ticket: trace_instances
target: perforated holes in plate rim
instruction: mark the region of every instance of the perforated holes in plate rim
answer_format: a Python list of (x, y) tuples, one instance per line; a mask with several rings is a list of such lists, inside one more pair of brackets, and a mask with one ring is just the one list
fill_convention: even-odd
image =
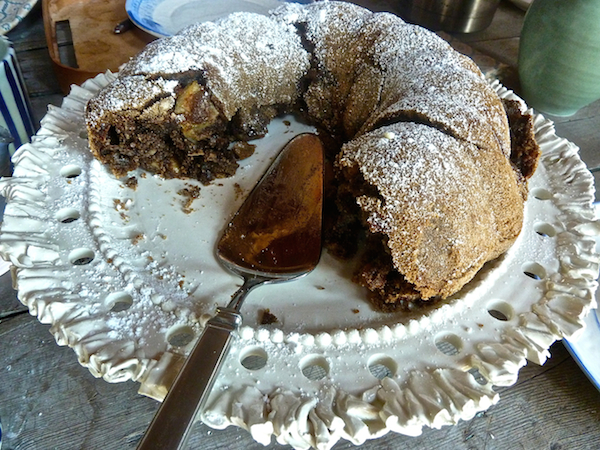
[(69, 253), (68, 258), (71, 264), (78, 266), (88, 265), (93, 261), (95, 257), (95, 253), (91, 249), (83, 248), (75, 249)]
[(106, 297), (105, 301), (111, 312), (121, 312), (126, 310), (130, 308), (133, 303), (133, 299), (131, 295), (126, 292), (122, 291), (120, 292), (116, 292), (111, 294)]
[(324, 378), (328, 375), (330, 370), (329, 365), (327, 361), (323, 356), (319, 355), (308, 355), (301, 360), (300, 364), (300, 368), (303, 375), (308, 379), (312, 381), (316, 381), (320, 380)]
[(55, 215), (56, 220), (62, 223), (70, 223), (75, 221), (79, 219), (80, 215), (79, 211), (74, 208), (67, 207), (59, 210)]
[(488, 312), (491, 316), (500, 321), (507, 321), (511, 320), (514, 316), (514, 310), (512, 306), (506, 302), (501, 300), (496, 300), (498, 301), (493, 301), (488, 304), (487, 309)]
[(458, 336), (454, 334), (450, 333), (440, 333), (435, 337), (434, 342), (437, 349), (444, 354), (448, 356), (453, 356), (459, 353), (462, 349), (462, 339)]
[(268, 356), (266, 352), (263, 348), (259, 347), (250, 347), (243, 350), (240, 356), (240, 364), (246, 369), (250, 371), (254, 371), (259, 370), (265, 367), (268, 360)]
[(175, 325), (167, 332), (166, 339), (171, 346), (181, 348), (186, 346), (192, 342), (195, 337), (195, 333), (191, 326), (185, 325)]
[(541, 264), (534, 262), (530, 262), (523, 264), (522, 269), (523, 273), (530, 278), (535, 279), (533, 280), (539, 281), (546, 278), (547, 274), (545, 268)]
[(81, 167), (72, 163), (61, 168), (60, 173), (61, 176), (65, 178), (75, 178), (81, 175), (82, 171)]
[(380, 354), (376, 355), (373, 355), (369, 360), (367, 365), (370, 373), (377, 379), (381, 380), (387, 377), (393, 377), (397, 372), (398, 367), (396, 361), (390, 357), (384, 354)]
[(553, 196), (551, 192), (545, 189), (541, 188), (535, 188), (531, 190), (530, 194), (535, 199), (544, 201), (552, 199)]
[(549, 238), (555, 237), (557, 233), (555, 228), (550, 224), (542, 222), (537, 222), (539, 223), (534, 224), (534, 231), (539, 235), (543, 237), (551, 237)]
[(477, 368), (472, 368), (468, 370), (468, 371), (477, 383), (481, 385), (485, 385), (489, 382), (488, 381), (481, 373)]

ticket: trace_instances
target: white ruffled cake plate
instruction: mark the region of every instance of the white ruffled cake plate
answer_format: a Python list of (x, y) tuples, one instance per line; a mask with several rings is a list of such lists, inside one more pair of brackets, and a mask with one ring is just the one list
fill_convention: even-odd
[[(219, 376), (201, 419), (214, 429), (233, 425), (248, 429), (257, 442), (268, 443), (274, 434), (278, 442), (298, 448), (329, 449), (341, 438), (358, 445), (390, 431), (417, 436), (424, 426), (439, 427), (468, 419), (500, 400), (493, 387), (513, 384), (526, 360), (541, 364), (547, 359), (549, 346), (557, 339), (577, 337), (594, 302), (599, 263), (594, 241), (600, 230), (592, 207), (594, 183), (573, 144), (555, 136), (552, 123), (537, 114), (535, 121), (536, 135), (543, 151), (539, 168), (531, 180), (523, 230), (515, 245), (501, 258), (488, 264), (459, 294), (429, 310), (414, 315), (377, 313), (370, 308), (364, 291), (350, 281), (351, 264), (339, 262), (325, 253), (316, 270), (300, 281), (258, 289), (249, 298), (243, 310), (245, 321)], [(90, 155), (82, 112), (88, 99), (114, 77), (107, 73), (74, 88), (60, 108), (51, 107), (32, 143), (22, 146), (14, 156), (14, 176), (0, 181), (7, 204), (0, 236), (0, 253), (13, 264), (19, 299), (49, 328), (59, 345), (69, 345), (92, 374), (111, 382), (138, 381), (141, 393), (161, 400), (183, 359), (217, 305), (224, 305), (241, 281), (220, 266), (212, 253), (219, 233), (280, 148), (290, 137), (308, 128), (289, 117), (274, 121), (253, 156), (243, 161), (237, 175), (205, 187), (194, 181), (164, 180), (137, 170), (130, 179), (116, 179)], [(279, 320), (273, 325), (259, 325), (259, 317), (267, 309)], [(517, 98), (496, 82), (493, 86), (503, 97)], [(187, 195), (199, 187), (198, 199)]]

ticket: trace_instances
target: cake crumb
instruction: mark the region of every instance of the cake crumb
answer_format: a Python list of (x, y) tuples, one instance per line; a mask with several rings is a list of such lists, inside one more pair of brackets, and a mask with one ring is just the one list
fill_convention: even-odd
[(242, 160), (247, 158), (253, 155), (257, 146), (244, 141), (238, 141), (233, 144), (232, 149), (238, 160)]
[(195, 199), (199, 198), (200, 192), (200, 187), (188, 184), (185, 185), (187, 186), (176, 193), (183, 197), (182, 205), (182, 209), (185, 214), (190, 214), (194, 210), (190, 207)]
[(127, 188), (129, 188), (133, 190), (136, 190), (138, 185), (138, 181), (137, 178), (132, 176), (127, 179), (124, 184)]
[(120, 199), (116, 198), (113, 199), (113, 204), (115, 208), (116, 211), (121, 211), (129, 209), (127, 207), (127, 206), (126, 202)]
[(237, 183), (234, 183), (234, 185), (235, 199), (237, 200), (241, 197), (243, 196), (244, 192), (243, 188)]
[(124, 201), (120, 199), (115, 198), (116, 199), (113, 199), (114, 210), (118, 212), (120, 216), (123, 221), (128, 222), (129, 220), (129, 216), (125, 213), (128, 209), (127, 203)]
[(262, 314), (260, 320), (260, 324), (263, 325), (268, 325), (276, 323), (279, 321), (277, 317), (273, 314), (271, 313), (269, 309), (262, 310)]

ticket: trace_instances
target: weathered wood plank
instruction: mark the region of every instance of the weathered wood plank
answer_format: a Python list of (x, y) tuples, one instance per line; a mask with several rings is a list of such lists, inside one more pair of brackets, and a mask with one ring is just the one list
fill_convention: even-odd
[(27, 311), (27, 308), (20, 303), (16, 296), (16, 292), (12, 287), (12, 281), (10, 272), (0, 275), (0, 322), (16, 314), (22, 313)]
[(23, 21), (7, 34), (7, 38), (13, 43), (32, 105), (34, 118), (37, 124), (46, 113), (48, 104), (60, 104), (62, 96), (47, 48), (42, 17), (41, 2), (38, 2), (31, 12), (27, 15)]
[(38, 2), (26, 17), (12, 30), (7, 34), (7, 38), (13, 42), (15, 49), (17, 53), (32, 50), (46, 48), (46, 44), (42, 14), (41, 2)]
[(58, 81), (46, 48), (30, 50), (26, 52), (16, 53), (30, 97), (46, 96), (51, 95), (56, 93), (60, 93), (60, 89), (56, 89)]

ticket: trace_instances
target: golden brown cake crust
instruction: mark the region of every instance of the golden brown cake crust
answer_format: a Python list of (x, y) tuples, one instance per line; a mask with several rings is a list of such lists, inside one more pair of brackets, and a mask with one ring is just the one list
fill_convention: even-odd
[(337, 162), (345, 182), (354, 187), (361, 180), (376, 188), (376, 193), (357, 195), (357, 201), (371, 233), (379, 234), (386, 243), (394, 266), (419, 293), (422, 298), (446, 297), (457, 291), (472, 278), (485, 262), (495, 258), (506, 250), (518, 236), (522, 225), (523, 203), (521, 192), (509, 160), (496, 150), (483, 150), (426, 125), (402, 122), (375, 130), (343, 146)]

